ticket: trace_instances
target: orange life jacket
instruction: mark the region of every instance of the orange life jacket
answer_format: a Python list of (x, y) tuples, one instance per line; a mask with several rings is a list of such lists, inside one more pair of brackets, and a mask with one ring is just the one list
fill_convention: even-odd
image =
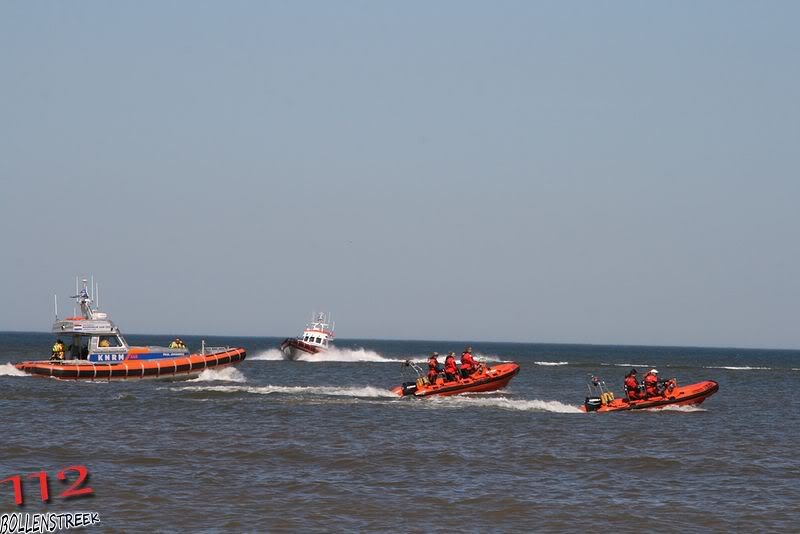
[(461, 355), (461, 369), (471, 371), (476, 367), (476, 363), (471, 353), (466, 352)]
[(626, 377), (624, 383), (628, 392), (634, 392), (638, 390), (638, 383), (635, 375), (630, 375)]
[(654, 395), (658, 394), (658, 377), (654, 374), (648, 373), (645, 377), (644, 381), (645, 383), (646, 392), (650, 395)]

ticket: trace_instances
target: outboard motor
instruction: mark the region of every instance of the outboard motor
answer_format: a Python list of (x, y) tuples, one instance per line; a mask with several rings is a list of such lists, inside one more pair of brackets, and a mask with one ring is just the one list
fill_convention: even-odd
[(586, 397), (584, 404), (587, 412), (593, 412), (598, 410), (602, 406), (602, 402), (600, 397)]
[(403, 396), (412, 395), (417, 389), (417, 383), (415, 382), (404, 382), (402, 385), (402, 390)]

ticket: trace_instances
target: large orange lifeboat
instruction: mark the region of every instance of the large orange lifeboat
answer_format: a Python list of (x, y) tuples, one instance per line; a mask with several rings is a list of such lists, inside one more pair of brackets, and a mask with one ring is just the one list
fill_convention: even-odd
[[(481, 364), (476, 371), (465, 378), (459, 378), (447, 382), (440, 374), (432, 384), (426, 376), (420, 376), (413, 382), (406, 382), (401, 385), (390, 390), (399, 396), (411, 396), (422, 397), (434, 395), (448, 396), (464, 393), (489, 392), (498, 390), (507, 386), (510, 381), (520, 370), (520, 366), (512, 361), (491, 366)], [(420, 369), (410, 361), (405, 364), (412, 367), (421, 375)]]
[(220, 350), (206, 354), (194, 354), (170, 358), (146, 359), (128, 359), (111, 363), (97, 363), (85, 360), (47, 361), (28, 361), (15, 364), (17, 369), (35, 376), (77, 380), (102, 380), (160, 378), (188, 378), (199, 375), (205, 369), (219, 369), (243, 361), (246, 357), (246, 351), (240, 347)]
[(153, 346), (129, 346), (116, 324), (107, 315), (93, 306), (96, 287), (90, 292), (87, 282), (84, 278), (82, 287), (74, 296), (81, 310), (81, 315), (59, 320), (56, 308), (56, 320), (51, 330), (57, 338), (50, 360), (26, 361), (15, 364), (16, 368), (33, 376), (72, 380), (102, 380), (187, 377), (199, 375), (203, 370), (221, 368), (241, 362), (247, 357), (244, 349), (227, 347), (206, 347), (204, 341), (200, 352), (192, 354), (179, 337), (167, 347)]
[(679, 386), (674, 378), (667, 380), (663, 383), (663, 388), (659, 395), (655, 395), (640, 399), (616, 398), (613, 393), (607, 390), (604, 383), (593, 377), (590, 391), (597, 393), (586, 398), (584, 403), (580, 408), (585, 412), (605, 412), (663, 408), (669, 406), (683, 406), (700, 404), (719, 390), (718, 382), (711, 380), (707, 380), (683, 386)]

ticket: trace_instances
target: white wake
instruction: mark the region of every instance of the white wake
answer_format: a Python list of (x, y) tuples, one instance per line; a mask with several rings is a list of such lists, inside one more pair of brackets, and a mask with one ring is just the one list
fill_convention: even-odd
[(0, 365), (0, 376), (28, 376), (24, 372), (19, 370), (10, 363)]
[(247, 381), (245, 376), (239, 370), (232, 367), (227, 367), (220, 369), (207, 369), (200, 373), (199, 377), (186, 381), (189, 382), (202, 382), (221, 381), (243, 383)]
[(705, 366), (704, 369), (714, 369), (735, 370), (771, 370), (771, 367), (749, 366)]
[(247, 360), (256, 361), (270, 361), (281, 360), (283, 359), (283, 355), (279, 349), (272, 348), (261, 352), (252, 357), (248, 357)]
[(659, 408), (649, 409), (646, 411), (669, 411), (689, 413), (694, 412), (706, 412), (707, 410), (696, 405), (669, 405)]
[[(378, 362), (401, 363), (407, 359), (400, 359), (386, 358), (374, 351), (361, 348), (353, 349), (332, 347), (326, 351), (314, 355), (308, 354), (302, 356), (297, 360), (307, 362)], [(276, 361), (285, 359), (283, 353), (278, 349), (273, 348), (261, 352), (248, 359), (254, 361)], [(410, 359), (416, 362), (424, 361), (426, 360)]]
[(474, 397), (455, 396), (451, 397), (442, 397), (430, 399), (431, 403), (442, 407), (463, 408), (467, 406), (499, 408), (512, 410), (542, 412), (565, 413), (583, 413), (578, 407), (562, 403), (558, 401), (545, 401), (536, 399), (530, 400), (522, 400), (503, 398), (488, 398)]
[(302, 355), (298, 360), (309, 362), (404, 362), (406, 359), (398, 359), (386, 358), (374, 351), (362, 348), (355, 349), (331, 347), (326, 351), (311, 355), (311, 354)]
[(563, 361), (558, 362), (540, 361), (533, 362), (537, 365), (544, 366), (557, 366), (568, 365), (569, 362)]
[[(392, 358), (383, 356), (375, 351), (362, 348), (341, 348), (333, 346), (326, 351), (315, 354), (306, 354), (299, 357), (298, 361), (315, 363), (322, 362), (363, 362), (386, 363), (402, 363), (408, 361), (416, 363), (426, 363), (429, 356), (413, 355), (402, 358)], [(247, 358), (252, 361), (277, 361), (285, 359), (283, 354), (279, 349), (271, 348)], [(506, 361), (496, 356), (476, 354), (476, 359), (485, 362), (499, 362)], [(447, 353), (440, 353), (438, 361), (443, 362)], [(551, 365), (562, 365), (568, 362), (558, 362)], [(541, 365), (549, 365), (546, 361)]]
[(369, 386), (361, 387), (301, 386), (275, 386), (271, 385), (261, 386), (250, 386), (220, 385), (218, 386), (189, 386), (171, 389), (182, 391), (201, 391), (224, 392), (239, 392), (264, 395), (275, 394), (304, 395), (317, 395), (362, 398), (400, 398), (388, 390)]

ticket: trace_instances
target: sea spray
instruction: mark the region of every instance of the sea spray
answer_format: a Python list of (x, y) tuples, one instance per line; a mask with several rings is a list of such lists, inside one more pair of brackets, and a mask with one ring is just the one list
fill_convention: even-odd
[(269, 361), (282, 360), (284, 359), (283, 355), (279, 349), (272, 348), (261, 352), (251, 357), (248, 357), (248, 361)]
[(399, 398), (395, 394), (386, 389), (367, 386), (336, 387), (330, 386), (275, 386), (271, 385), (261, 386), (245, 386), (221, 385), (219, 386), (189, 386), (177, 388), (170, 388), (176, 391), (202, 391), (228, 393), (245, 393), (265, 395), (274, 394), (335, 396), (342, 397), (367, 398)]
[[(398, 358), (385, 357), (375, 351), (363, 348), (348, 348), (331, 346), (328, 350), (313, 354), (304, 354), (299, 357), (298, 361), (314, 363), (325, 362), (362, 362), (385, 363), (402, 363), (408, 361), (416, 363), (426, 363), (429, 356), (416, 354)], [(247, 361), (276, 361), (285, 359), (283, 354), (278, 348), (271, 348), (249, 357)], [(494, 355), (479, 355), (475, 357), (482, 362), (501, 362), (506, 361)], [(562, 365), (561, 362), (552, 365)]]
[(20, 370), (15, 367), (11, 363), (7, 363), (0, 366), (0, 376), (11, 376), (20, 377), (27, 376), (27, 374)]
[(547, 401), (535, 399), (531, 400), (521, 400), (505, 398), (463, 397), (442, 397), (428, 400), (433, 406), (447, 408), (453, 408), (462, 409), (467, 406), (474, 407), (483, 407), (525, 411), (563, 413), (583, 413), (578, 407), (562, 403), (558, 401)]
[(198, 382), (221, 381), (243, 383), (247, 381), (246, 377), (239, 370), (232, 367), (226, 367), (228, 368), (216, 369), (206, 369), (196, 378), (186, 381), (189, 382)]
[(696, 405), (669, 405), (658, 408), (648, 409), (645, 411), (655, 411), (678, 412), (686, 413), (701, 412), (706, 412), (707, 410)]
[(711, 369), (734, 370), (770, 370), (773, 369), (769, 367), (755, 366), (705, 366), (704, 369)]
[(362, 348), (354, 348), (356, 349), (332, 347), (326, 351), (315, 354), (303, 354), (299, 359), (300, 361), (313, 362), (394, 362), (403, 362), (403, 359), (398, 359), (386, 358), (374, 351)]

